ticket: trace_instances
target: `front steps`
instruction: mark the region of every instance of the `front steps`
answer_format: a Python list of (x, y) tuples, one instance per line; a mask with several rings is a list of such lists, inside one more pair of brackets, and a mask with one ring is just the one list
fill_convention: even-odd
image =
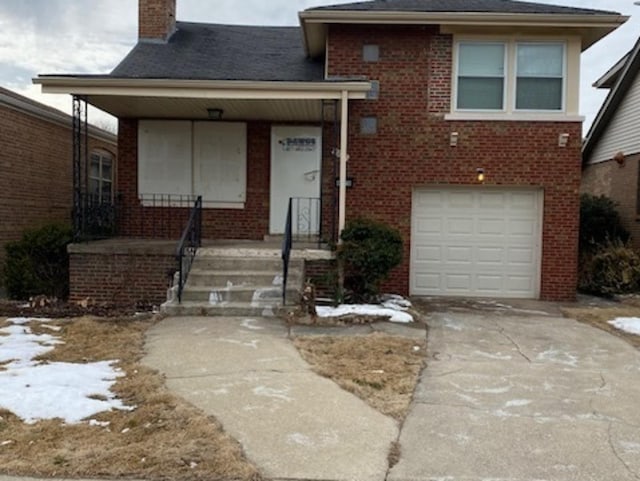
[[(265, 317), (274, 316), (282, 305), (282, 294), (283, 268), (280, 249), (232, 248), (223, 248), (201, 248), (198, 252), (182, 294), (182, 303), (177, 301), (177, 288), (173, 287), (169, 292), (169, 300), (161, 307), (164, 313), (175, 316), (232, 316)], [(304, 261), (299, 258), (291, 258), (287, 286), (287, 301), (292, 304), (297, 302), (303, 281)]]

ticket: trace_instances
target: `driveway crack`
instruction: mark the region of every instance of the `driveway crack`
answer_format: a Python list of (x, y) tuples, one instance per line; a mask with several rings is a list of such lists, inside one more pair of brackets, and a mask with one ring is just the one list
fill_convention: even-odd
[(504, 328), (495, 321), (493, 321), (497, 328), (499, 333), (513, 345), (516, 349), (521, 357), (525, 359), (528, 363), (532, 363), (532, 360), (524, 353), (519, 345), (511, 336), (506, 333)]
[(608, 429), (608, 443), (610, 447), (613, 454), (624, 467), (635, 479), (640, 480), (640, 475), (632, 470), (628, 464), (624, 461), (614, 446), (612, 436), (613, 422), (610, 422)]

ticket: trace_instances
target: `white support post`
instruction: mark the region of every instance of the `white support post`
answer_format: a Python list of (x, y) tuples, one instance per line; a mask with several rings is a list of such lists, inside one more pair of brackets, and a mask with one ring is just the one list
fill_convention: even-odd
[(340, 146), (340, 160), (339, 183), (339, 210), (338, 235), (339, 243), (341, 243), (340, 236), (345, 227), (346, 221), (346, 208), (347, 176), (347, 164), (348, 156), (347, 152), (348, 144), (348, 91), (342, 91), (341, 100), (341, 123)]

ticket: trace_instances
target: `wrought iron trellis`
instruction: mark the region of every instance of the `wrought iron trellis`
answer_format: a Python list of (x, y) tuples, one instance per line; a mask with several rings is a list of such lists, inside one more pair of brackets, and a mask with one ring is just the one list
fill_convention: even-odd
[(73, 102), (73, 207), (73, 227), (75, 240), (79, 240), (83, 235), (86, 230), (87, 200), (86, 194), (88, 190), (88, 161), (89, 155), (88, 148), (88, 106), (86, 97), (77, 95), (73, 95)]

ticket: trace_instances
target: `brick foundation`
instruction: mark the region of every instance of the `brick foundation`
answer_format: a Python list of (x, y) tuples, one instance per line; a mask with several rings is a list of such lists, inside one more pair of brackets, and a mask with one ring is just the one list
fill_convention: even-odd
[(177, 265), (174, 255), (175, 244), (170, 242), (145, 242), (137, 243), (130, 241), (111, 240), (81, 244), (71, 244), (68, 249), (70, 256), (70, 302), (76, 302), (89, 298), (99, 303), (111, 303), (119, 305), (133, 305), (140, 302), (158, 305), (165, 301), (171, 273), (175, 271)]

